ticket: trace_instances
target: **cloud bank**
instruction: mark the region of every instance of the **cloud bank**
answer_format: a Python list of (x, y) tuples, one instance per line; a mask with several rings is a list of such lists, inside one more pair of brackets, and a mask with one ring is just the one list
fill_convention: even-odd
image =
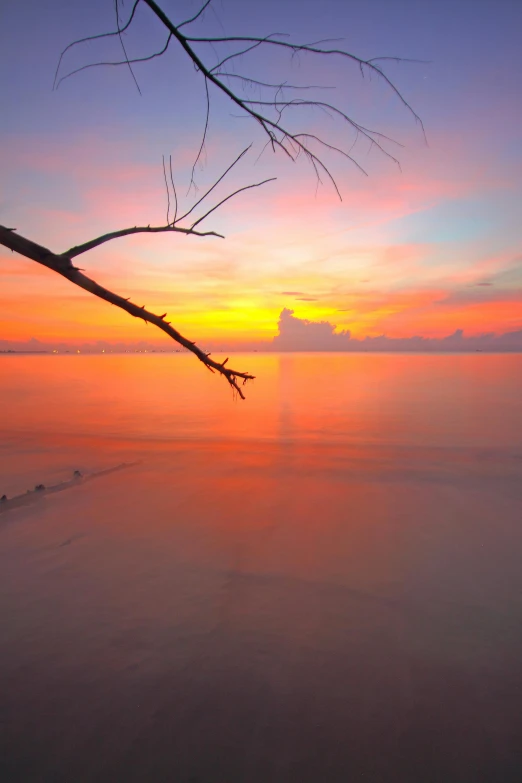
[(287, 351), (299, 351), (346, 350), (350, 340), (350, 331), (335, 333), (335, 326), (326, 321), (314, 322), (295, 317), (293, 310), (285, 308), (280, 313), (278, 325), (279, 333), (273, 340), (273, 345), (276, 350)]
[(336, 326), (326, 321), (317, 322), (296, 318), (293, 310), (285, 308), (280, 314), (278, 325), (279, 332), (272, 342), (272, 350), (281, 351), (330, 351), (353, 352), (367, 351), (382, 352), (406, 351), (421, 352), (464, 352), (469, 351), (522, 352), (522, 329), (502, 334), (490, 333), (466, 337), (462, 328), (443, 338), (429, 338), (422, 336), (414, 336), (407, 338), (391, 338), (384, 335), (359, 339), (353, 338), (349, 331), (335, 332)]

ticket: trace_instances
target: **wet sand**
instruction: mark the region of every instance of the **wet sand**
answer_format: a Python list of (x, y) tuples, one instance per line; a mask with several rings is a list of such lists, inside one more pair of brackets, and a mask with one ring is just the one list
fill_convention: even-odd
[[(326, 445), (199, 441), (160, 447), (157, 443), (140, 444), (140, 464), (49, 496), (0, 517), (0, 607), (3, 620), (0, 665), (2, 673), (0, 770), (6, 781), (323, 781), (518, 781), (522, 773), (522, 571), (520, 567), (522, 488), (522, 461), (467, 449), (456, 450)], [(96, 444), (107, 460), (130, 451), (121, 447)]]

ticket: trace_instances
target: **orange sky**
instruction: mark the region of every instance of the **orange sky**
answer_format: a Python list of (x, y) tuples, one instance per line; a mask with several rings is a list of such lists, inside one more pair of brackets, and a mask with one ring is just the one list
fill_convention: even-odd
[[(441, 178), (421, 180), (408, 173), (387, 172), (346, 182), (341, 203), (325, 189), (314, 195), (313, 182), (307, 181), (248, 194), (209, 221), (208, 227), (226, 232), (226, 239), (173, 236), (140, 236), (117, 240), (81, 257), (81, 266), (99, 282), (157, 312), (168, 312), (177, 328), (200, 341), (230, 345), (271, 340), (276, 334), (280, 310), (290, 306), (298, 318), (329, 322), (359, 338), (376, 335), (441, 337), (461, 328), (468, 334), (511, 331), (522, 327), (521, 260), (512, 244), (488, 238), (482, 245), (474, 235), (480, 233), (480, 221), (473, 222), (464, 241), (437, 237), (437, 230), (428, 224), (441, 212), (461, 209), (471, 194), (495, 188), (501, 197), (506, 187), (481, 175), (456, 185)], [(80, 290), (48, 270), (6, 251), (0, 252), (0, 340), (24, 341), (32, 337), (51, 342), (133, 341), (148, 340), (162, 345), (165, 339), (151, 328)], [(92, 169), (75, 171), (75, 183), (87, 207), (86, 212), (39, 209), (32, 216), (33, 230), (29, 236), (59, 251), (108, 229), (135, 223), (144, 211), (143, 194), (147, 194), (149, 214), (161, 213), (163, 198), (155, 167), (132, 170), (132, 193), (125, 190), (125, 169), (117, 176)], [(81, 148), (70, 153), (84, 158)], [(43, 158), (42, 169), (51, 165)]]
[[(368, 177), (344, 160), (325, 158), (334, 172), (343, 201), (327, 183), (319, 186), (305, 160), (295, 164), (268, 151), (259, 158), (265, 140), (220, 107), (215, 108), (203, 161), (196, 169), (197, 194), (188, 185), (202, 118), (196, 92), (185, 93), (187, 123), (179, 123), (157, 95), (170, 84), (168, 68), (138, 69), (144, 92), (139, 98), (123, 73), (117, 87), (100, 71), (70, 81), (50, 98), (43, 71), (55, 64), (57, 30), (48, 28), (49, 40), (38, 37), (42, 71), (25, 73), (25, 52), (9, 51), (9, 66), (17, 76), (17, 88), (0, 147), (0, 222), (57, 252), (104, 233), (132, 225), (165, 222), (166, 202), (160, 157), (172, 153), (179, 198), (188, 207), (251, 140), (255, 146), (215, 196), (219, 199), (237, 187), (276, 175), (277, 180), (228, 202), (203, 225), (226, 235), (226, 239), (157, 235), (119, 239), (78, 258), (78, 264), (98, 282), (158, 313), (168, 312), (174, 325), (191, 339), (230, 346), (270, 341), (277, 335), (279, 314), (287, 307), (301, 320), (326, 321), (360, 339), (384, 334), (391, 338), (442, 337), (462, 328), (466, 335), (522, 330), (522, 255), (519, 208), (522, 198), (522, 147), (510, 89), (491, 79), (474, 45), (484, 35), (491, 36), (491, 24), (478, 23), (469, 42), (443, 28), (444, 36), (435, 37), (432, 26), (420, 27), (412, 37), (392, 16), (394, 49), (433, 56), (433, 66), (419, 65), (392, 72), (425, 121), (428, 139), (381, 86), (350, 76), (350, 100), (358, 111), (405, 145), (392, 147), (401, 160), (401, 170), (389, 159), (359, 144), (354, 150)], [(51, 343), (147, 341), (167, 346), (169, 339), (30, 261), (0, 248), (0, 342), (36, 339)], [(504, 47), (499, 55), (508, 65), (519, 51), (503, 19)], [(386, 29), (368, 24), (371, 49), (382, 49)], [(314, 76), (335, 80), (337, 67), (324, 63)], [(35, 9), (34, 25), (49, 26), (46, 14)], [(325, 128), (315, 116), (310, 130)]]

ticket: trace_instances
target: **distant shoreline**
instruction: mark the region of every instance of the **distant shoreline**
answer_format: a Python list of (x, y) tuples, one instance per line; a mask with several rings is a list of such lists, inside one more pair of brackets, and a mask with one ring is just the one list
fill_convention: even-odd
[[(522, 354), (522, 347), (479, 348), (454, 348), (450, 349), (432, 348), (391, 349), (363, 348), (348, 350), (288, 350), (266, 349), (230, 349), (218, 348), (210, 352), (214, 354), (236, 354), (293, 355), (304, 354), (327, 355), (372, 355), (467, 355), (479, 353), (491, 355)], [(162, 349), (99, 351), (81, 350), (72, 349), (64, 351), (38, 350), (0, 350), (0, 355), (35, 355), (58, 356), (122, 356), (159, 354), (164, 355), (180, 354), (189, 355), (188, 351), (177, 349), (170, 351)]]

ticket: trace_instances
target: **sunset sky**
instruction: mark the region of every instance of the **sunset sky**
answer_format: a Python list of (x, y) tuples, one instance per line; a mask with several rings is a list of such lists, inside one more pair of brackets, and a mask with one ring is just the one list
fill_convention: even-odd
[[(179, 331), (208, 345), (245, 347), (271, 342), (278, 333), (281, 312), (292, 310), (294, 319), (325, 321), (353, 337), (440, 338), (462, 329), (467, 336), (522, 331), (522, 57), (520, 43), (522, 4), (512, 0), (324, 0), (320, 4), (309, 0), (216, 0), (192, 29), (192, 35), (256, 35), (287, 31), (295, 43), (342, 37), (335, 45), (364, 58), (393, 55), (430, 62), (386, 64), (386, 72), (425, 123), (427, 142), (414, 119), (379, 79), (362, 78), (356, 66), (336, 59), (295, 58), (269, 50), (236, 63), (236, 72), (269, 80), (338, 87), (317, 95), (336, 104), (358, 121), (397, 139), (404, 147), (386, 145), (400, 160), (401, 168), (360, 139), (351, 152), (368, 175), (332, 153), (324, 156), (341, 190), (342, 203), (327, 180), (318, 188), (312, 169), (301, 159), (295, 164), (266, 149), (261, 129), (211, 89), (211, 114), (206, 150), (195, 176), (200, 195), (251, 140), (254, 147), (219, 192), (220, 198), (241, 185), (275, 176), (278, 180), (231, 200), (205, 222), (204, 228), (225, 234), (226, 239), (163, 235), (122, 238), (80, 257), (78, 264), (97, 281), (158, 313), (168, 312)], [(75, 75), (51, 90), (59, 52), (73, 39), (115, 29), (113, 1), (7, 0), (0, 11), (0, 172), (0, 223), (57, 252), (106, 232), (134, 225), (165, 223), (166, 199), (161, 160), (172, 153), (178, 193), (188, 208), (195, 198), (188, 186), (205, 119), (204, 81), (174, 43), (165, 58), (134, 66), (141, 96), (127, 68), (96, 68)], [(165, 336), (84, 292), (39, 265), (0, 248), (0, 342), (22, 343), (34, 337), (46, 344), (153, 341), (165, 347)], [(130, 56), (142, 56), (162, 47), (167, 34), (148, 9), (142, 6), (125, 41)], [(320, 134), (332, 143), (349, 147), (355, 138), (348, 128), (321, 113), (302, 113), (292, 126)], [(121, 59), (118, 38), (80, 46), (65, 57), (61, 73), (100, 59)], [(200, 7), (193, 1), (159, 0), (175, 23), (187, 18)], [(232, 50), (198, 48), (210, 66)], [(127, 19), (133, 4), (125, 0), (120, 14)]]

